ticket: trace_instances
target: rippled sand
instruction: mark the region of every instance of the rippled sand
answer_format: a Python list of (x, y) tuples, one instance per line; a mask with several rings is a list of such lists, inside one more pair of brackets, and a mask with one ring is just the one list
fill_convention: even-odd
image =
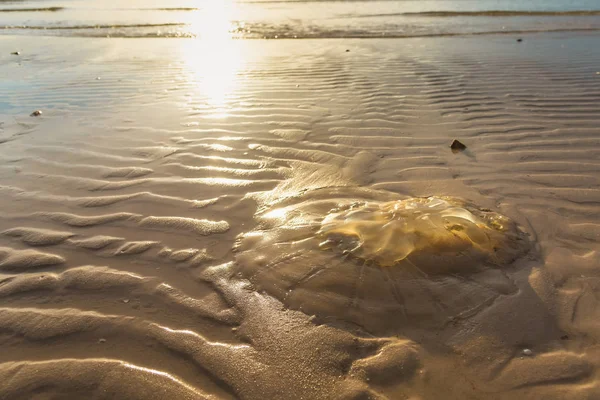
[[(598, 340), (600, 299), (600, 138), (600, 92), (598, 36), (527, 36), (522, 43), (503, 37), (390, 40), (244, 41), (211, 48), (191, 40), (42, 38), (0, 37), (0, 77), (0, 160), (0, 399), (58, 398), (133, 399), (515, 399), (594, 399), (600, 397)], [(448, 145), (457, 138), (468, 148), (453, 154)]]

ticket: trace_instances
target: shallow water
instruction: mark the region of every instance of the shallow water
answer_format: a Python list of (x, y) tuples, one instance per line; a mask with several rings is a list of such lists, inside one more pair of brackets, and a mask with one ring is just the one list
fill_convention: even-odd
[(61, 0), (45, 1), (0, 1), (0, 32), (4, 34), (47, 35), (101, 37), (198, 37), (208, 39), (225, 36), (239, 38), (351, 38), (468, 35), (490, 33), (509, 33), (580, 30), (592, 31), (600, 29), (600, 8), (595, 0), (515, 1), (511, 0), (497, 1), (448, 0), (440, 1), (392, 1), (370, 0), (334, 1), (255, 1), (214, 0), (192, 1), (188, 0), (164, 1)]

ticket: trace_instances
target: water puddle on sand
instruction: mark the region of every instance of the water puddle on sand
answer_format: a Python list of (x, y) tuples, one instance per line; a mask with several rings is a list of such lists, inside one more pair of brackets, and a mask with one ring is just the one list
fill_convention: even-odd
[(240, 236), (237, 248), (237, 270), (258, 288), (276, 297), (289, 307), (326, 320), (352, 324), (372, 334), (389, 334), (409, 325), (440, 327), (456, 319), (471, 316), (488, 306), (499, 296), (515, 293), (517, 288), (507, 274), (531, 248), (528, 236), (509, 218), (489, 210), (483, 210), (460, 199), (447, 197), (411, 198), (389, 201), (393, 195), (373, 192), (371, 199), (334, 198), (312, 200), (309, 192), (306, 200), (269, 209), (261, 214), (259, 229)]

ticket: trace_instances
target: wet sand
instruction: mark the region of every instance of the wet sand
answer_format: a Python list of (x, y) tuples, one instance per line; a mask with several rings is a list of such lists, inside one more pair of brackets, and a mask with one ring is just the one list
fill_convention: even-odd
[[(600, 73), (600, 37), (592, 35), (525, 35), (522, 43), (511, 37), (362, 40), (229, 41), (210, 46), (194, 40), (162, 39), (104, 39), (0, 37), (0, 193), (0, 399), (61, 398), (126, 399), (405, 399), (590, 399), (599, 398), (600, 206)], [(479, 215), (497, 213), (518, 226), (520, 234), (485, 251), (510, 254), (477, 261), (470, 252), (426, 245), (412, 262), (426, 273), (395, 273), (406, 266), (347, 254), (347, 242), (335, 237), (340, 254), (314, 245), (330, 207), (360, 207), (431, 196), (461, 198)], [(398, 315), (382, 312), (382, 298), (395, 304)], [(451, 152), (450, 145), (457, 138), (468, 147), (462, 152)], [(319, 280), (332, 264), (338, 269), (320, 284)], [(298, 273), (294, 266), (321, 265)]]

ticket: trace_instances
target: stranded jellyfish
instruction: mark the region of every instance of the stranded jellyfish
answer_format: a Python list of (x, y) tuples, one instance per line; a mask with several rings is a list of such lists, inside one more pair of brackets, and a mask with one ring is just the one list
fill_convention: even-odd
[(260, 215), (260, 229), (241, 235), (237, 245), (236, 268), (240, 274), (251, 281), (255, 287), (281, 300), (285, 305), (321, 319), (358, 326), (373, 334), (389, 333), (402, 328), (423, 328), (442, 327), (450, 321), (471, 316), (492, 304), (497, 297), (517, 292), (507, 273), (514, 263), (530, 249), (527, 237), (510, 218), (491, 211), (480, 209), (460, 199), (445, 197), (430, 197), (388, 201), (373, 200), (353, 201), (346, 199), (321, 199), (305, 201), (268, 210)]

